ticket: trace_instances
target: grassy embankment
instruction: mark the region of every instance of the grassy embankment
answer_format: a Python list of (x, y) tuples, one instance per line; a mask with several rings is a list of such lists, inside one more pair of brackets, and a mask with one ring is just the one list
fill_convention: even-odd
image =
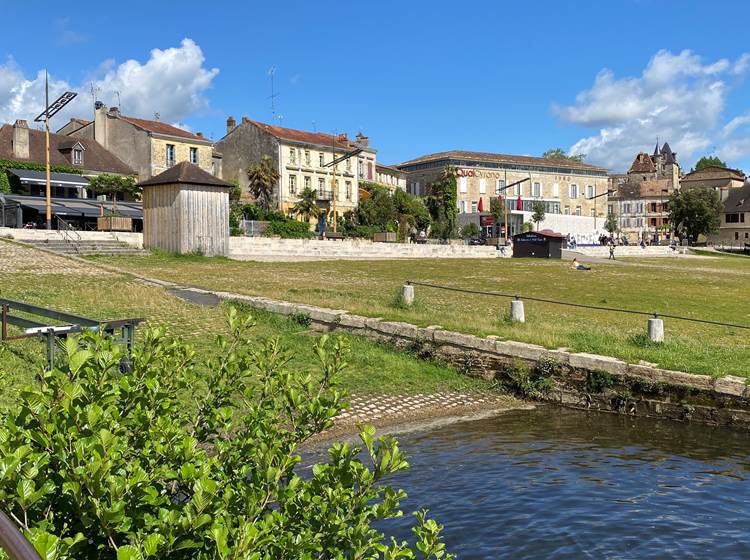
[[(217, 334), (226, 333), (225, 307), (211, 308), (188, 303), (174, 297), (161, 288), (143, 285), (127, 275), (117, 274), (98, 276), (72, 273), (54, 274), (37, 274), (25, 272), (0, 273), (0, 296), (100, 319), (111, 319), (131, 317), (145, 317), (150, 323), (167, 325), (172, 333), (193, 345), (200, 354), (216, 351), (212, 343)], [(424, 362), (408, 354), (398, 353), (360, 338), (352, 338), (350, 365), (341, 381), (344, 388), (353, 393), (364, 394), (400, 394), (431, 393), (448, 390), (480, 390), (486, 388), (485, 384), (462, 376), (450, 368)], [(22, 385), (27, 384), (44, 365), (45, 351), (41, 338), (0, 343), (0, 405), (9, 403)], [(252, 312), (257, 322), (249, 342), (254, 343), (265, 338), (279, 336), (294, 357), (291, 364), (294, 369), (314, 371), (316, 360), (312, 351), (313, 340), (305, 327), (276, 315), (260, 312)]]
[(195, 286), (312, 304), (422, 325), (437, 324), (449, 329), (539, 344), (551, 348), (565, 347), (577, 351), (597, 353), (619, 357), (632, 363), (642, 360), (670, 369), (715, 375), (733, 374), (750, 378), (750, 331), (665, 319), (667, 341), (660, 345), (651, 344), (645, 337), (647, 317), (530, 302), (526, 302), (526, 325), (514, 325), (507, 322), (508, 299), (416, 287), (417, 303), (412, 309), (401, 309), (394, 305), (394, 298), (405, 279), (478, 290), (498, 291), (634, 310), (663, 313), (750, 325), (750, 260), (720, 256), (712, 258), (668, 258), (595, 265), (590, 273), (570, 271), (569, 262), (520, 259), (376, 261), (366, 262), (340, 261), (292, 263), (244, 262), (198, 257), (180, 257), (157, 254), (140, 258), (109, 258), (100, 260), (145, 275)]

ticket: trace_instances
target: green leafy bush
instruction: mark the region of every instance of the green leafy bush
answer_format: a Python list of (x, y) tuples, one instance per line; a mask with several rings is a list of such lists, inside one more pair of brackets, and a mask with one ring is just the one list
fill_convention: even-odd
[(409, 467), (394, 438), (375, 438), (372, 426), (360, 430), (361, 446), (338, 442), (330, 448), (328, 462), (314, 465), (304, 479), (296, 473), (299, 445), (332, 425), (333, 419), (345, 406), (335, 380), (346, 366), (347, 341), (323, 336), (314, 343), (320, 369), (314, 374), (290, 370), (290, 356), (276, 339), (254, 345), (245, 344), (252, 321), (232, 307), (229, 318), (231, 338), (218, 337), (219, 356), (198, 364), (193, 348), (167, 337), (163, 329), (146, 330), (134, 351), (130, 368), (122, 368), (123, 349), (89, 332), (64, 342), (64, 367), (43, 374), (39, 386), (24, 391), (16, 408), (4, 415), (0, 429), (0, 508), (16, 521), (44, 559), (87, 558), (137, 559), (416, 558), (449, 558), (440, 539), (441, 526), (417, 513), (415, 550), (405, 543), (389, 541), (370, 525), (376, 520), (399, 516), (404, 492), (381, 484), (384, 477)]
[(276, 219), (271, 220), (268, 227), (263, 234), (266, 236), (279, 236), (283, 238), (308, 238), (313, 237), (314, 233), (310, 231), (310, 224), (291, 219), (286, 218), (282, 220)]

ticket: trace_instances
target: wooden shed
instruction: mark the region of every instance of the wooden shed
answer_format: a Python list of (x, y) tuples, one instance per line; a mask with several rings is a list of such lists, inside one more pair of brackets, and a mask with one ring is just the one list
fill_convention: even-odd
[(232, 186), (188, 162), (182, 162), (160, 174), (139, 184), (143, 189), (143, 231), (144, 249), (157, 248), (172, 252), (181, 253), (199, 252), (207, 256), (227, 255), (229, 250), (229, 191)]
[(565, 239), (562, 234), (548, 230), (543, 230), (538, 232), (531, 231), (517, 234), (513, 236), (513, 257), (557, 258), (561, 258), (563, 243)]

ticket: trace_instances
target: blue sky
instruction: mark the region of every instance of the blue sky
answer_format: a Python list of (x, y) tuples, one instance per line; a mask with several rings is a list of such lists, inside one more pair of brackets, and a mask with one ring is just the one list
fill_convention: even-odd
[(396, 163), (433, 151), (459, 149), (535, 155), (556, 146), (588, 153), (588, 161), (622, 170), (639, 150), (652, 150), (657, 135), (671, 144), (685, 168), (705, 153), (715, 153), (750, 172), (750, 98), (746, 75), (750, 72), (750, 49), (741, 28), (750, 18), (750, 3), (681, 1), (515, 2), (265, 2), (79, 2), (66, 6), (28, 0), (1, 3), (6, 24), (0, 37), (0, 119), (8, 122), (40, 112), (43, 93), (39, 70), (49, 67), (53, 93), (70, 87), (79, 92), (79, 102), (55, 124), (61, 126), (70, 114), (91, 117), (90, 83), (98, 87), (98, 97), (108, 105), (117, 104), (116, 90), (125, 114), (179, 123), (220, 140), (227, 114), (271, 122), (269, 67), (276, 67), (277, 121), (287, 127), (368, 134), (383, 163)]

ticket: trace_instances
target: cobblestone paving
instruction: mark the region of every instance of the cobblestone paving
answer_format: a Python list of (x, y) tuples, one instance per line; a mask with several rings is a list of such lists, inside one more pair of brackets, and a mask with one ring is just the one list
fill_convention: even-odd
[(107, 276), (111, 274), (99, 268), (70, 259), (0, 240), (0, 274), (7, 273), (25, 273), (38, 275), (61, 274), (73, 274), (95, 276)]
[(511, 400), (508, 396), (476, 393), (444, 392), (428, 394), (367, 396), (353, 396), (349, 398), (350, 408), (342, 412), (336, 420), (337, 425), (356, 424), (363, 422), (374, 422), (436, 416), (449, 416), (453, 413), (459, 415), (467, 410), (500, 408), (507, 406)]

